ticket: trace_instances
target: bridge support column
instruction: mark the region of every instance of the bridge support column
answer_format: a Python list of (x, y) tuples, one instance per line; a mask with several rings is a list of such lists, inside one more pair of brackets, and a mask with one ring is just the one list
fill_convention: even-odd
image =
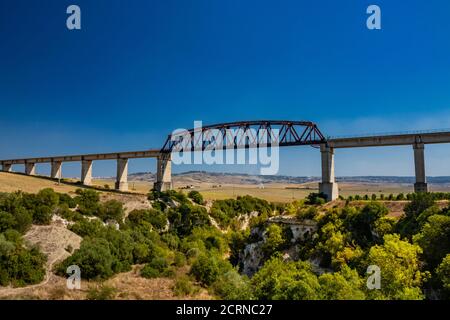
[(30, 162), (26, 162), (25, 165), (25, 173), (28, 175), (34, 175), (36, 174), (35, 169), (35, 163)]
[(415, 173), (416, 181), (414, 185), (414, 190), (416, 193), (419, 192), (427, 192), (428, 190), (427, 184), (426, 182), (425, 165), (424, 148), (424, 144), (422, 143), (417, 143), (413, 145), (414, 155), (415, 169)]
[(51, 178), (56, 179), (61, 179), (62, 175), (62, 169), (61, 171), (62, 163), (61, 161), (60, 161), (52, 161), (51, 164)]
[(12, 170), (12, 165), (10, 164), (3, 164), (2, 167), (2, 171), (5, 172), (11, 172)]
[(90, 186), (92, 183), (92, 161), (90, 160), (82, 160), (81, 169), (81, 182), (83, 185)]
[(127, 180), (128, 176), (128, 159), (117, 159), (117, 173), (115, 187), (116, 190), (124, 191), (128, 191), (128, 184)]
[(335, 181), (334, 162), (334, 149), (329, 147), (326, 145), (321, 145), (321, 155), (322, 177), (322, 181), (319, 185), (319, 191), (327, 196), (327, 201), (332, 201), (338, 198), (338, 186)]
[(154, 189), (158, 191), (164, 191), (172, 189), (171, 170), (171, 155), (169, 154), (163, 154), (157, 157), (157, 174), (156, 181), (154, 185)]

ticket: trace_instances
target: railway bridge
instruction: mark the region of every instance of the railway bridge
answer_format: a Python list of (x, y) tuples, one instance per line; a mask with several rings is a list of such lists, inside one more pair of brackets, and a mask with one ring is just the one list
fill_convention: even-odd
[(3, 172), (12, 172), (12, 165), (23, 164), (26, 175), (36, 175), (36, 164), (51, 163), (51, 178), (58, 179), (62, 178), (62, 163), (67, 162), (81, 162), (81, 183), (88, 186), (92, 184), (92, 161), (111, 160), (117, 160), (117, 170), (115, 188), (121, 191), (128, 191), (128, 160), (136, 158), (157, 158), (157, 164), (155, 189), (162, 191), (172, 189), (171, 168), (173, 152), (202, 152), (215, 146), (216, 150), (223, 149), (257, 148), (274, 146), (281, 147), (309, 145), (320, 149), (322, 174), (319, 191), (324, 193), (329, 201), (335, 200), (339, 193), (335, 177), (335, 155), (336, 149), (412, 145), (415, 168), (415, 177), (414, 192), (428, 192), (426, 179), (424, 150), (426, 144), (450, 143), (450, 131), (428, 131), (334, 138), (324, 136), (315, 123), (307, 121), (291, 121), (263, 120), (261, 121), (244, 121), (220, 124), (201, 127), (170, 134), (161, 148), (138, 151), (38, 157), (0, 160)]

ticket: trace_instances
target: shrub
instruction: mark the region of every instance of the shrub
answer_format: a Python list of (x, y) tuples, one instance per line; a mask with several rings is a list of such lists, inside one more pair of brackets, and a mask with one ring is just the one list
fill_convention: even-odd
[(241, 276), (236, 270), (232, 269), (224, 274), (219, 276), (217, 280), (213, 283), (212, 287), (213, 291), (223, 299), (228, 300), (250, 300), (254, 299), (252, 288), (248, 279), (246, 276)]
[(103, 284), (99, 286), (101, 287), (90, 287), (88, 291), (87, 297), (87, 300), (114, 300), (117, 292), (117, 290), (115, 287), (109, 286), (105, 284)]
[(210, 221), (207, 212), (205, 208), (198, 206), (193, 206), (189, 204), (182, 204), (177, 208), (170, 211), (168, 217), (171, 224), (172, 229), (180, 236), (185, 236), (191, 233), (193, 229), (197, 226), (205, 226), (210, 225)]
[(124, 211), (123, 204), (120, 202), (116, 200), (110, 200), (100, 205), (97, 213), (98, 217), (104, 221), (110, 220), (114, 220), (119, 223), (122, 222), (124, 215)]
[(15, 230), (9, 230), (4, 234), (0, 234), (0, 285), (5, 286), (11, 284), (14, 286), (24, 286), (39, 283), (44, 279), (45, 271), (44, 265), (46, 261), (45, 255), (41, 253), (37, 247), (33, 247), (30, 249), (26, 249), (23, 245), (22, 237)]
[(33, 212), (33, 221), (35, 224), (42, 225), (46, 225), (50, 223), (51, 222), (52, 214), (52, 208), (46, 205), (43, 204), (36, 206)]
[(78, 210), (81, 214), (90, 216), (95, 215), (97, 215), (100, 205), (99, 200), (100, 200), (98, 192), (94, 191), (95, 190), (83, 189), (77, 189), (76, 192), (77, 196), (75, 198), (76, 203), (77, 201), (78, 206)]
[(59, 199), (59, 204), (65, 204), (70, 208), (72, 209), (76, 207), (76, 203), (75, 199), (71, 197), (71, 196), (65, 193), (58, 193)]
[(159, 257), (152, 259), (151, 262), (144, 266), (144, 267), (141, 271), (141, 276), (145, 278), (153, 278), (162, 277), (173, 276), (173, 271), (170, 267), (169, 269), (169, 264), (166, 259), (161, 257)]
[(47, 188), (40, 190), (36, 195), (36, 203), (39, 204), (53, 208), (57, 205), (59, 204), (59, 196), (53, 189), (49, 188)]
[(447, 254), (444, 258), (441, 263), (436, 270), (436, 272), (437, 276), (441, 283), (442, 289), (444, 294), (444, 298), (449, 298), (450, 296), (450, 254)]
[(13, 229), (16, 224), (16, 221), (13, 215), (7, 212), (0, 212), (0, 233), (5, 231), (9, 229)]
[(306, 202), (304, 203), (311, 205), (321, 205), (325, 203), (327, 198), (325, 194), (323, 193), (310, 193), (307, 197)]
[(186, 263), (186, 258), (184, 254), (180, 252), (176, 252), (175, 254), (174, 261), (174, 265), (177, 267), (183, 267)]
[(202, 195), (197, 191), (193, 191), (195, 190), (188, 192), (188, 197), (194, 201), (196, 203), (202, 205), (204, 204), (204, 200)]
[(450, 216), (438, 215), (433, 215), (428, 218), (428, 222), (426, 223), (418, 234), (413, 237), (415, 243), (417, 243), (423, 250), (423, 256), (428, 265), (430, 270), (433, 270), (449, 252), (450, 244)]
[(312, 273), (312, 269), (309, 263), (300, 261), (296, 262), (285, 262), (279, 257), (271, 257), (253, 277), (251, 281), (254, 290), (254, 294), (257, 299), (272, 300), (272, 299), (293, 300), (315, 300), (319, 298), (320, 292), (320, 285), (316, 276)]
[(184, 275), (176, 279), (173, 289), (174, 293), (178, 296), (187, 296), (192, 295), (199, 291), (197, 287), (193, 285), (188, 276)]
[(66, 270), (69, 265), (77, 265), (81, 270), (81, 277), (85, 279), (104, 279), (108, 278), (114, 274), (113, 266), (118, 263), (117, 259), (112, 255), (108, 241), (104, 239), (98, 238), (93, 239), (87, 238), (82, 241), (80, 248), (74, 252), (72, 256), (69, 257), (60, 264), (58, 265), (57, 270), (60, 275), (66, 275)]
[(285, 243), (285, 239), (283, 237), (283, 230), (279, 225), (275, 224), (270, 224), (266, 229), (265, 237), (265, 241), (263, 245), (262, 249), (266, 257), (270, 256), (281, 248), (281, 246)]
[(269, 216), (273, 210), (273, 206), (268, 203), (267, 201), (256, 198), (250, 196), (246, 196), (240, 197), (240, 196), (236, 199), (218, 200), (214, 201), (210, 211), (210, 214), (218, 223), (222, 228), (228, 227), (233, 219), (241, 215), (248, 214), (252, 212), (258, 212), (262, 216)]
[(158, 230), (164, 229), (167, 225), (167, 219), (165, 214), (160, 211), (152, 209), (147, 210), (141, 209), (139, 210), (134, 210), (128, 215), (127, 220), (128, 223), (134, 226), (139, 225), (149, 225), (149, 224)]
[(228, 261), (221, 260), (221, 259), (214, 255), (200, 254), (193, 264), (191, 268), (190, 274), (194, 276), (196, 280), (204, 285), (209, 286), (217, 280), (220, 275), (228, 271), (232, 268)]
[(299, 220), (312, 219), (316, 218), (318, 215), (318, 211), (317, 207), (314, 207), (312, 206), (305, 209), (299, 209), (296, 215), (296, 216)]
[(105, 228), (101, 221), (97, 219), (93, 219), (89, 220), (90, 219), (83, 218), (83, 219), (70, 226), (69, 229), (70, 230), (75, 233), (82, 237), (88, 237), (86, 236), (94, 237), (100, 233)]

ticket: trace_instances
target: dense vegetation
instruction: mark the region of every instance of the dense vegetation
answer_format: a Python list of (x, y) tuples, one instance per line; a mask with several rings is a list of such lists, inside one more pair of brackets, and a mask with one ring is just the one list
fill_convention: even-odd
[[(35, 195), (22, 193), (0, 194), (0, 285), (26, 285), (39, 282), (43, 280), (45, 259), (38, 249), (25, 244), (22, 236), (33, 224), (48, 224), (55, 213), (70, 221), (69, 229), (83, 237), (81, 247), (54, 269), (59, 274), (65, 277), (67, 267), (74, 264), (79, 266), (84, 279), (104, 280), (118, 273), (131, 270), (133, 265), (140, 265), (140, 275), (145, 278), (174, 277), (174, 292), (179, 295), (193, 295), (202, 287), (217, 297), (225, 299), (405, 299), (450, 298), (450, 208), (439, 209), (435, 201), (443, 197), (425, 193), (406, 196), (410, 201), (405, 208), (405, 215), (398, 219), (389, 217), (387, 208), (381, 203), (369, 199), (364, 206), (353, 206), (349, 200), (343, 208), (322, 209), (323, 199), (322, 194), (312, 194), (305, 200), (296, 201), (286, 206), (277, 205), (249, 196), (214, 201), (208, 213), (202, 195), (192, 190), (187, 195), (177, 191), (160, 192), (152, 191), (148, 196), (153, 208), (132, 211), (125, 217), (123, 204), (114, 200), (101, 202), (98, 193), (92, 190), (77, 190), (75, 197), (56, 193), (50, 189), (45, 189)], [(258, 270), (249, 277), (242, 273), (242, 254), (249, 245), (261, 249), (262, 259)], [(288, 224), (268, 222), (268, 218), (284, 213), (302, 224), (314, 225), (316, 229), (300, 238), (295, 238)], [(381, 271), (381, 288), (373, 290), (367, 288), (368, 266), (378, 266)], [(90, 290), (89, 299), (115, 296), (110, 287)], [(286, 254), (294, 251), (296, 259), (287, 258)], [(243, 216), (248, 222), (243, 224)]]

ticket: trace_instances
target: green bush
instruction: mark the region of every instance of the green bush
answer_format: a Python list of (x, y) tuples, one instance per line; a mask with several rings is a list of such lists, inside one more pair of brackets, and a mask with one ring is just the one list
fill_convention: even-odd
[(315, 300), (320, 298), (320, 285), (317, 278), (312, 271), (310, 264), (302, 261), (294, 262), (288, 262), (284, 261), (279, 257), (271, 257), (253, 277), (251, 281), (254, 290), (254, 294), (257, 299), (272, 300)]
[(141, 270), (141, 276), (145, 278), (169, 277), (173, 276), (174, 274), (173, 270), (169, 267), (169, 263), (168, 262), (165, 258), (160, 257), (152, 259), (147, 265), (143, 266), (145, 267)]
[(138, 210), (134, 210), (128, 215), (127, 219), (127, 223), (132, 226), (143, 225), (148, 227), (150, 225), (158, 230), (162, 230), (166, 227), (168, 222), (165, 214), (160, 211), (152, 209), (146, 210), (140, 209)]
[(113, 266), (118, 263), (118, 259), (114, 257), (111, 252), (110, 246), (107, 240), (99, 238), (92, 239), (88, 238), (82, 241), (80, 248), (74, 252), (72, 256), (69, 257), (60, 264), (58, 265), (57, 270), (60, 275), (65, 276), (67, 267), (71, 265), (77, 265), (81, 270), (81, 277), (85, 279), (104, 279), (108, 278), (114, 274)]
[(229, 262), (221, 259), (215, 255), (211, 254), (210, 255), (202, 254), (197, 257), (191, 268), (190, 274), (194, 276), (196, 280), (204, 285), (208, 286), (215, 282), (221, 274), (223, 274), (232, 269), (232, 267)]
[(189, 278), (189, 277), (184, 275), (176, 279), (175, 283), (173, 287), (173, 290), (176, 296), (189, 296), (194, 294), (198, 292), (198, 288), (192, 284), (192, 283)]
[(81, 214), (90, 216), (97, 215), (100, 208), (100, 198), (98, 192), (88, 189), (77, 189), (76, 191), (77, 197), (76, 195), (75, 200), (78, 205), (78, 210)]
[(200, 226), (207, 226), (211, 224), (206, 209), (202, 207), (188, 204), (181, 204), (178, 208), (170, 210), (168, 217), (171, 224), (171, 228), (176, 232), (178, 236), (185, 236), (190, 234), (195, 227)]
[(219, 276), (212, 286), (213, 291), (221, 298), (227, 300), (250, 300), (254, 299), (253, 291), (249, 279), (245, 276), (241, 276), (236, 270), (232, 269), (224, 274)]
[(100, 221), (96, 219), (91, 219), (83, 218), (74, 224), (68, 227), (70, 228), (68, 229), (75, 233), (82, 237), (94, 237), (101, 233), (104, 228), (105, 228), (101, 221)]
[(59, 199), (59, 204), (65, 204), (69, 207), (68, 208), (74, 209), (76, 206), (77, 205), (76, 200), (69, 195), (65, 193), (58, 193)]
[(327, 199), (326, 195), (322, 193), (310, 193), (307, 197), (306, 202), (304, 203), (311, 205), (321, 205), (325, 203)]
[(274, 208), (267, 201), (252, 197), (247, 195), (242, 197), (238, 196), (237, 199), (215, 200), (211, 208), (210, 214), (217, 222), (222, 228), (226, 228), (230, 225), (234, 218), (238, 217), (241, 215), (248, 214), (252, 212), (257, 212), (261, 215), (266, 217), (272, 214)]
[(99, 206), (99, 209), (97, 213), (97, 216), (104, 221), (111, 220), (121, 223), (123, 219), (124, 215), (124, 211), (123, 204), (120, 202), (116, 200), (109, 200)]
[(117, 289), (114, 287), (103, 284), (99, 286), (101, 287), (90, 287), (88, 291), (87, 297), (87, 300), (114, 300), (117, 293)]
[(441, 263), (436, 270), (436, 273), (441, 285), (443, 293), (443, 298), (450, 298), (450, 253), (444, 257), (444, 258)]
[(14, 286), (24, 286), (39, 283), (44, 279), (45, 273), (45, 266), (46, 258), (37, 247), (33, 247), (30, 249), (25, 248), (20, 234), (13, 230), (9, 230), (3, 234), (0, 234), (0, 285), (5, 286), (11, 284)]
[(450, 216), (440, 215), (433, 215), (428, 218), (428, 222), (423, 227), (419, 233), (413, 237), (414, 243), (417, 243), (423, 250), (423, 256), (428, 265), (429, 270), (434, 270), (443, 259), (450, 251)]
[(188, 197), (194, 201), (196, 203), (202, 205), (204, 204), (204, 200), (202, 195), (197, 191), (193, 190), (188, 193)]

